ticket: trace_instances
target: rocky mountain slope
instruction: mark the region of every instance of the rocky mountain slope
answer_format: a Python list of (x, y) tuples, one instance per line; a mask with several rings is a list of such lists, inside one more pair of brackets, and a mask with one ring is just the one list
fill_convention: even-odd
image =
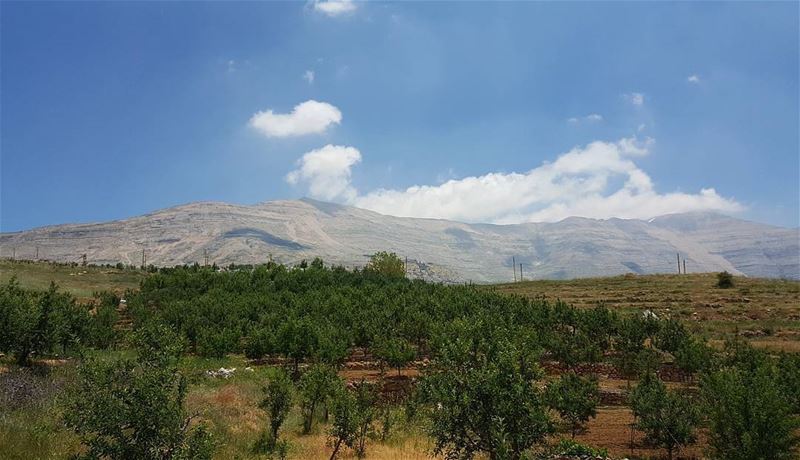
[(58, 225), (0, 235), (0, 253), (3, 257), (34, 258), (38, 247), (39, 258), (61, 261), (78, 261), (84, 253), (89, 263), (118, 263), (140, 264), (143, 250), (148, 264), (165, 266), (206, 261), (224, 265), (232, 263), (262, 263), (270, 259), (290, 264), (318, 256), (328, 263), (363, 267), (371, 253), (386, 249), (408, 258), (410, 275), (440, 281), (496, 282), (513, 280), (512, 260), (522, 264), (524, 278), (566, 278), (635, 273), (674, 273), (677, 269), (676, 253), (681, 253), (690, 272), (722, 271), (761, 277), (800, 278), (800, 230), (774, 227), (711, 213), (693, 213), (662, 216), (649, 221), (616, 219), (600, 220), (572, 217), (556, 223), (534, 223), (511, 225), (467, 224), (443, 220), (393, 217), (351, 207), (305, 199), (294, 201), (276, 201), (247, 206), (208, 202), (187, 204), (128, 219), (103, 223)]

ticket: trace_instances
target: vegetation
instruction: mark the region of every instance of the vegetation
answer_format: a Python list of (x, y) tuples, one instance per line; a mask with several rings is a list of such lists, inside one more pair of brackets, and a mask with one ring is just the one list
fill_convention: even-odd
[(717, 274), (717, 287), (726, 289), (734, 287), (733, 276), (729, 272), (724, 271)]
[[(53, 285), (44, 291), (27, 289), (11, 279), (0, 290), (0, 352), (8, 354), (0, 363), (0, 402), (25, 400), (19, 394), (67, 395), (47, 405), (8, 404), (9, 417), (0, 417), (0, 446), (14, 459), (30, 449), (93, 457), (136, 458), (233, 458), (254, 455), (253, 446), (274, 456), (337, 457), (347, 448), (358, 457), (378, 455), (392, 442), (452, 458), (520, 459), (553, 451), (556, 414), (580, 443), (591, 438), (593, 416), (601, 417), (600, 392), (610, 382), (593, 378), (596, 368), (631, 379), (630, 404), (638, 428), (651, 445), (664, 447), (666, 456), (693, 444), (698, 429), (707, 430), (708, 447), (716, 458), (791, 458), (796, 455), (800, 384), (800, 360), (795, 354), (770, 354), (737, 339), (719, 347), (698, 335), (690, 323), (660, 309), (613, 310), (603, 305), (579, 306), (542, 297), (512, 295), (478, 286), (430, 284), (378, 269), (382, 263), (354, 272), (315, 261), (291, 268), (276, 264), (220, 269), (196, 266), (152, 269), (135, 291), (120, 293), (100, 292), (84, 303)], [(371, 355), (401, 376), (344, 367)], [(29, 379), (49, 358), (70, 357), (62, 371)], [(207, 371), (234, 363), (239, 369), (230, 379), (208, 376)], [(32, 388), (58, 376), (57, 390), (37, 392)], [(63, 420), (69, 432), (57, 423), (30, 422), (32, 418)], [(581, 451), (583, 446), (562, 441), (563, 451)], [(305, 451), (309, 439), (319, 440), (319, 450)], [(700, 394), (693, 400), (671, 385)], [(49, 442), (62, 442), (60, 449), (40, 447)], [(51, 436), (36, 439), (33, 426)], [(400, 423), (399, 438), (387, 436)], [(661, 379), (673, 381), (668, 390)]]
[(210, 459), (213, 449), (210, 437), (202, 425), (192, 426), (183, 405), (186, 393), (186, 381), (176, 368), (181, 351), (179, 338), (164, 325), (151, 325), (135, 333), (134, 342), (137, 353), (136, 359), (104, 360), (88, 360), (79, 368), (79, 380), (66, 402), (65, 423), (79, 435), (81, 442), (88, 448), (83, 458), (154, 459)]
[(564, 374), (556, 381), (548, 385), (546, 395), (549, 406), (559, 413), (560, 417), (569, 424), (573, 440), (577, 431), (592, 417), (596, 416), (596, 410), (599, 403), (599, 385), (596, 377), (582, 377), (573, 372), (569, 372)]
[(264, 398), (259, 406), (267, 412), (269, 420), (269, 431), (266, 432), (266, 436), (263, 447), (269, 452), (273, 450), (278, 443), (279, 430), (285, 421), (292, 405), (293, 391), (293, 386), (287, 375), (283, 372), (278, 372), (277, 375), (270, 380), (264, 389)]
[(676, 392), (667, 390), (665, 385), (653, 373), (648, 373), (644, 377), (630, 395), (630, 403), (634, 414), (637, 418), (637, 428), (645, 433), (647, 441), (657, 446), (664, 446), (667, 450), (669, 460), (673, 458), (674, 451), (682, 446), (696, 442), (696, 428), (700, 421), (700, 415), (694, 403), (684, 396)]

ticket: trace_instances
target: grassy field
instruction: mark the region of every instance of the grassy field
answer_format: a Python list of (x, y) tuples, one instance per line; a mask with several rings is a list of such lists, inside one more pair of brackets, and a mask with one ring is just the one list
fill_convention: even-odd
[(716, 288), (716, 274), (688, 274), (684, 275), (626, 275), (613, 277), (550, 281), (545, 280), (495, 285), (491, 288), (506, 293), (554, 300), (559, 299), (578, 307), (589, 307), (602, 303), (608, 307), (620, 311), (651, 310), (657, 314), (681, 319), (695, 332), (714, 340), (720, 340), (735, 333), (760, 346), (789, 351), (800, 351), (800, 282), (794, 281), (738, 277), (734, 277), (734, 287), (726, 289)]
[(52, 264), (43, 262), (13, 261), (6, 259), (0, 259), (0, 283), (6, 283), (14, 275), (22, 287), (43, 290), (47, 289), (52, 281), (56, 283), (61, 289), (69, 292), (80, 300), (90, 299), (94, 292), (104, 290), (123, 292), (128, 289), (137, 289), (142, 278), (146, 276), (144, 272), (137, 270), (121, 270), (114, 268), (110, 268), (90, 266), (74, 266)]

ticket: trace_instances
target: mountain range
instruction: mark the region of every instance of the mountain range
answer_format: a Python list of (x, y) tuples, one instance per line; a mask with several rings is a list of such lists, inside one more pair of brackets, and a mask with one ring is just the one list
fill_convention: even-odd
[(89, 264), (141, 264), (143, 254), (148, 265), (167, 266), (189, 263), (214, 263), (218, 265), (262, 263), (270, 259), (291, 265), (320, 256), (328, 264), (356, 267), (364, 266), (372, 253), (387, 250), (407, 258), (409, 275), (436, 281), (482, 283), (511, 281), (521, 275), (526, 279), (558, 279), (625, 274), (677, 273), (679, 253), (689, 272), (724, 271), (745, 276), (800, 279), (800, 229), (775, 227), (708, 212), (663, 215), (649, 220), (569, 218), (553, 223), (529, 223), (505, 225), (461, 223), (447, 220), (394, 217), (362, 209), (308, 199), (242, 205), (206, 201), (182, 205), (131, 218), (101, 223), (58, 225), (0, 234), (0, 254), (25, 259), (38, 258), (64, 262), (81, 260), (84, 253)]

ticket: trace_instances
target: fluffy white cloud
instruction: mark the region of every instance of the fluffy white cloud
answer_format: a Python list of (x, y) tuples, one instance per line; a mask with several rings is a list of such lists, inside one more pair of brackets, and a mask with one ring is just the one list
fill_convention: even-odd
[(340, 124), (342, 117), (340, 110), (334, 106), (328, 103), (309, 100), (298, 105), (288, 114), (275, 113), (271, 110), (255, 113), (249, 121), (249, 125), (261, 132), (268, 137), (286, 137), (320, 133), (324, 132), (331, 124)]
[(315, 75), (314, 71), (310, 70), (306, 70), (303, 75), (302, 78), (309, 84), (313, 84), (315, 79)]
[(347, 146), (338, 146), (329, 144), (319, 149), (313, 150), (305, 154), (298, 162), (298, 168), (287, 174), (286, 178), (287, 182), (293, 185), (303, 182), (308, 185), (310, 195), (315, 198), (331, 201), (341, 201), (350, 202), (356, 198), (356, 190), (350, 185), (351, 167), (361, 160), (361, 154), (356, 148)]
[(698, 75), (694, 74), (687, 77), (687, 81), (690, 83), (697, 84), (700, 82), (700, 78)]
[(644, 94), (636, 92), (628, 93), (622, 95), (625, 99), (635, 106), (642, 106), (644, 103)]
[(706, 210), (737, 212), (743, 209), (735, 200), (720, 196), (713, 188), (704, 188), (698, 193), (675, 192), (663, 194), (657, 192), (650, 177), (634, 163), (633, 159), (646, 155), (655, 141), (649, 138), (642, 141), (631, 138), (613, 142), (595, 142), (560, 155), (553, 163), (547, 162), (525, 173), (495, 173), (450, 180), (438, 185), (416, 185), (403, 190), (378, 189), (361, 195), (350, 185), (351, 167), (360, 160), (360, 153), (353, 148), (326, 146), (324, 155), (318, 151), (310, 152), (303, 157), (300, 168), (286, 176), (290, 183), (298, 183), (301, 179), (307, 181), (312, 196), (324, 199), (331, 199), (386, 214), (401, 216), (450, 219), (471, 222), (513, 223), (525, 222), (556, 221), (571, 216), (599, 218), (648, 218), (662, 214)]
[(351, 0), (326, 0), (324, 1), (314, 1), (313, 6), (314, 10), (331, 17), (334, 17), (350, 13), (356, 10), (357, 6), (355, 2)]

